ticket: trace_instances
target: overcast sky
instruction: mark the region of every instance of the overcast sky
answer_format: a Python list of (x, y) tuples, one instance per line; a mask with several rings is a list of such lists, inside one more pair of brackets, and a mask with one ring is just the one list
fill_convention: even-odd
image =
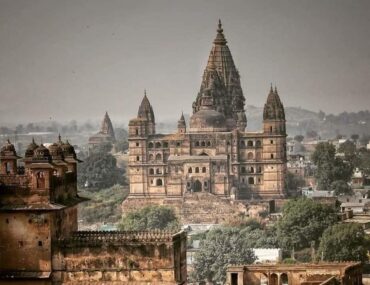
[(222, 20), (226, 38), (241, 76), (243, 90), (248, 105), (263, 106), (271, 83), (277, 83), (284, 106), (298, 106), (316, 111), (321, 110), (332, 113), (370, 109), (370, 0), (242, 0), (238, 1), (198, 0), (131, 0), (0, 0), (0, 121), (68, 120), (75, 119), (80, 120), (102, 118), (106, 109), (114, 121), (123, 121), (135, 116), (145, 88), (152, 104), (158, 121), (180, 116), (182, 110), (186, 113), (191, 113), (191, 104), (199, 89), (202, 75), (216, 32), (218, 18)]

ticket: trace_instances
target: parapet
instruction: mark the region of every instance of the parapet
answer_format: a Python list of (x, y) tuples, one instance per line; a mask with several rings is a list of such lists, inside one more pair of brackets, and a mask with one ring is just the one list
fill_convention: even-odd
[(79, 245), (82, 246), (87, 246), (107, 244), (116, 244), (149, 243), (166, 243), (171, 242), (178, 237), (186, 234), (182, 231), (178, 232), (171, 231), (154, 230), (150, 231), (78, 231), (73, 233), (70, 237), (61, 239), (59, 241), (61, 246), (65, 246), (67, 247)]

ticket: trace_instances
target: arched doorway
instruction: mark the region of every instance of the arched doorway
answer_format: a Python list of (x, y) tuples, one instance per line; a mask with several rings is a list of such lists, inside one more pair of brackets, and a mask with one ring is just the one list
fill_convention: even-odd
[(281, 277), (281, 285), (288, 285), (288, 275), (286, 273), (282, 273), (280, 279)]
[(201, 192), (202, 190), (202, 183), (198, 180), (197, 179), (194, 183), (194, 192)]
[(279, 285), (278, 282), (278, 278), (277, 274), (273, 273), (270, 275), (270, 280), (269, 285)]

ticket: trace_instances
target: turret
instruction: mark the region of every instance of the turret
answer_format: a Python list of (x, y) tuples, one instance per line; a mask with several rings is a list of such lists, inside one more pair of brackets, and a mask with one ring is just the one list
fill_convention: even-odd
[(17, 159), (21, 158), (17, 155), (15, 148), (13, 144), (11, 144), (10, 140), (7, 140), (7, 143), (1, 148), (0, 155), (1, 167), (0, 174), (5, 175), (13, 175), (17, 174)]
[(270, 91), (266, 102), (264, 106), (263, 117), (263, 129), (265, 134), (278, 135), (286, 135), (285, 118), (285, 114), (284, 107), (279, 97), (277, 87), (274, 91), (271, 84)]
[(145, 90), (144, 92), (144, 96), (141, 103), (139, 107), (137, 118), (130, 120), (129, 125), (129, 136), (132, 137), (144, 137), (150, 135), (155, 134), (155, 119), (153, 109), (147, 97), (146, 92)]
[(183, 113), (182, 114), (178, 122), (177, 127), (178, 133), (186, 133), (186, 123)]

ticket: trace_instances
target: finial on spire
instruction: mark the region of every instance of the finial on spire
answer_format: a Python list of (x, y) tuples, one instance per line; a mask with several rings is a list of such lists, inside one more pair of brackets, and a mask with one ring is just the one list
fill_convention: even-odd
[(33, 136), (32, 139), (32, 143), (35, 144), (35, 140)]
[(144, 89), (144, 97), (146, 97), (147, 96), (146, 89)]
[(270, 93), (273, 93), (273, 84), (271, 82), (270, 89)]
[(7, 142), (9, 144), (11, 144), (10, 139), (8, 137)]
[(275, 94), (278, 94), (277, 88), (275, 84)]
[(59, 132), (58, 137), (58, 142), (61, 142), (61, 136)]
[(220, 18), (218, 24), (218, 29), (222, 29), (222, 25), (221, 20)]
[(216, 39), (214, 41), (215, 44), (224, 45), (227, 43), (227, 42), (223, 34), (223, 30), (221, 21), (219, 18), (217, 33)]

